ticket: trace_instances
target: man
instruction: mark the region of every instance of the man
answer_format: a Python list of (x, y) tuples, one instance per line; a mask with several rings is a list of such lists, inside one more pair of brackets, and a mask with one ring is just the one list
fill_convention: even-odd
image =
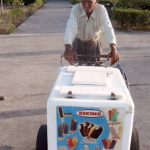
[[(81, 0), (81, 3), (77, 4), (72, 8), (69, 20), (68, 19), (67, 27), (65, 33), (64, 39), (65, 47), (64, 58), (72, 65), (77, 58), (77, 55), (84, 55), (88, 56), (86, 58), (90, 58), (89, 56), (96, 56), (96, 57), (101, 54), (101, 35), (103, 34), (107, 43), (109, 44), (111, 50), (109, 54), (108, 55), (111, 59), (111, 63), (112, 65), (118, 61), (119, 60), (119, 56), (116, 47), (116, 40), (113, 27), (112, 27), (107, 11), (103, 5), (97, 3), (96, 0)], [(84, 58), (80, 58), (82, 59), (87, 60)]]

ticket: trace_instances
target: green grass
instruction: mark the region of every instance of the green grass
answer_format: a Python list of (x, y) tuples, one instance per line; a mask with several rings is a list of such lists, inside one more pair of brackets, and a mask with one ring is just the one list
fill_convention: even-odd
[(38, 9), (43, 6), (44, 2), (43, 0), (36, 0), (36, 2), (27, 7), (19, 6), (21, 7), (16, 6), (18, 7), (14, 7), (8, 8), (7, 6), (6, 10), (4, 7), (4, 13), (2, 14), (0, 14), (0, 34), (7, 34), (12, 33), (15, 29), (17, 27), (23, 22), (30, 16)]

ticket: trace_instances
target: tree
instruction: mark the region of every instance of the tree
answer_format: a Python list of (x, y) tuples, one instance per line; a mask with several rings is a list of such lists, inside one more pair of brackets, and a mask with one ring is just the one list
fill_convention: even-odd
[(3, 0), (3, 3), (7, 5), (18, 5), (22, 4), (22, 0)]
[(4, 11), (3, 8), (3, 0), (1, 0), (1, 11), (2, 15)]

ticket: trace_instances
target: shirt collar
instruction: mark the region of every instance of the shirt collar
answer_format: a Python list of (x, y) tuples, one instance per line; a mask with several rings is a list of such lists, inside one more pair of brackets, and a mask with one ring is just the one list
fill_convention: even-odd
[[(93, 19), (96, 19), (96, 11), (97, 3), (95, 7), (95, 8), (92, 13), (91, 16)], [(79, 16), (83, 17), (81, 16), (86, 16), (86, 12), (85, 12), (81, 3), (80, 4), (80, 5), (82, 9), (81, 15)]]

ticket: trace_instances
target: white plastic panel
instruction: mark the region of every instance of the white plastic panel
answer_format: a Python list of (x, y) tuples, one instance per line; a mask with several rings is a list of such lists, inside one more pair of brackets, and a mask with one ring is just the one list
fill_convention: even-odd
[(88, 84), (92, 85), (96, 85), (105, 86), (107, 85), (107, 76), (106, 72), (102, 71), (91, 71), (77, 70), (75, 73), (74, 78), (73, 76), (72, 84), (81, 84), (88, 85)]

